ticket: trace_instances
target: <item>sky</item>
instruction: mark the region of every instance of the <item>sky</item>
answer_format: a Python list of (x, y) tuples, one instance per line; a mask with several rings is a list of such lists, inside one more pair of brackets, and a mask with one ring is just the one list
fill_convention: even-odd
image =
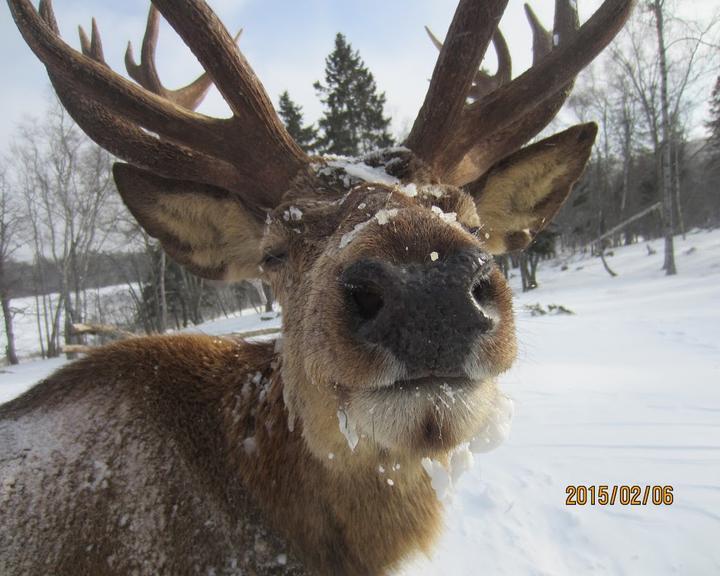
[[(397, 135), (407, 133), (423, 100), (437, 55), (422, 26), (429, 25), (438, 36), (443, 38), (454, 12), (457, 0), (371, 0), (355, 1), (305, 0), (301, 2), (285, 0), (209, 0), (210, 4), (231, 31), (245, 29), (239, 45), (276, 105), (280, 92), (287, 89), (293, 99), (302, 106), (307, 121), (315, 121), (323, 111), (312, 85), (314, 81), (323, 79), (324, 59), (331, 50), (336, 32), (342, 32), (359, 52), (387, 98), (386, 112), (393, 117), (393, 132)], [(49, 101), (51, 90), (43, 67), (24, 43), (11, 18), (7, 4), (3, 1), (0, 5), (0, 53), (5, 54), (3, 68), (4, 87), (0, 94), (0, 151), (7, 150), (18, 124), (27, 116), (40, 114)], [(53, 3), (63, 38), (77, 48), (77, 24), (89, 29), (91, 15), (97, 17), (107, 61), (115, 70), (124, 72), (123, 57), (128, 40), (132, 41), (137, 55), (143, 35), (148, 1), (101, 2), (97, 0), (55, 0)], [(200, 66), (168, 25), (163, 22), (157, 53), (159, 73), (165, 85), (172, 88), (187, 83), (200, 73)], [(513, 71), (516, 76), (529, 66), (531, 58), (531, 36), (520, 0), (510, 0), (500, 27), (508, 40), (513, 57)], [(227, 116), (228, 112), (220, 96), (214, 90), (198, 110), (210, 115)], [(551, 27), (554, 3), (547, 0), (536, 0), (531, 4), (547, 28)], [(581, 21), (585, 21), (600, 4), (600, 0), (578, 0)], [(716, 0), (695, 0), (691, 3), (693, 15), (709, 14)], [(494, 58), (491, 49), (488, 64), (492, 69)]]

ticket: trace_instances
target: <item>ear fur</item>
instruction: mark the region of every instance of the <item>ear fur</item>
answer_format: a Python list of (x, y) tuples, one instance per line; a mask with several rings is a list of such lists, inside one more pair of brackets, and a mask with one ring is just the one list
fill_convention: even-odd
[(588, 161), (597, 132), (597, 126), (594, 122), (576, 126), (522, 149), (497, 163), (483, 176), (465, 187), (466, 191), (474, 198), (477, 211), (487, 239), (487, 250), (494, 255), (523, 249), (531, 243), (535, 235), (549, 223), (559, 210), (569, 195), (575, 182), (580, 178)]
[(199, 276), (207, 279), (232, 281), (258, 276), (258, 263), (260, 259), (260, 242), (263, 228), (262, 215), (251, 210), (237, 197), (222, 189), (196, 182), (166, 179), (128, 164), (116, 163), (113, 167), (114, 179), (124, 203), (146, 232), (159, 240), (167, 253), (175, 260)]

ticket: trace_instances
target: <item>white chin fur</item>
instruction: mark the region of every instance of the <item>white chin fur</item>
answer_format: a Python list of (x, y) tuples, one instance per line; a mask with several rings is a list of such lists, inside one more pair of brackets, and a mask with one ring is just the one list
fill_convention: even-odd
[(390, 388), (372, 389), (350, 392), (341, 408), (347, 416), (346, 426), (357, 434), (362, 441), (368, 441), (388, 450), (399, 449), (412, 445), (429, 413), (436, 417), (438, 424), (450, 425), (453, 430), (453, 436), (461, 441), (469, 441), (498, 419), (503, 420), (496, 412), (504, 410), (502, 403), (498, 402), (499, 394), (494, 381), (488, 380), (474, 386), (454, 389), (446, 384), (431, 388), (424, 387), (419, 390)]

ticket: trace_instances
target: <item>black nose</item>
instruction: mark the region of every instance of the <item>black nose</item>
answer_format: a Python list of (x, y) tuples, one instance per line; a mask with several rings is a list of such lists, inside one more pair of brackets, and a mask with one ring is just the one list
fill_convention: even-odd
[(493, 328), (493, 320), (484, 313), (483, 306), (493, 299), (487, 273), (491, 257), (476, 249), (466, 249), (434, 261), (429, 258), (427, 263), (398, 265), (378, 260), (361, 260), (350, 265), (343, 273), (341, 279), (346, 295), (351, 330), (356, 338), (366, 343), (380, 346), (390, 351), (410, 369), (420, 375), (430, 373), (449, 375), (460, 374), (464, 363), (478, 336)]

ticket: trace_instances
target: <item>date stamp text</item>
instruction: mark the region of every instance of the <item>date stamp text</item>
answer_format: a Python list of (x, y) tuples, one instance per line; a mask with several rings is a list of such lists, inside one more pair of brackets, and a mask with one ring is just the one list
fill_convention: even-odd
[(627, 506), (669, 506), (673, 504), (673, 487), (669, 485), (570, 485), (566, 486), (566, 505), (571, 506), (612, 506), (616, 505)]

